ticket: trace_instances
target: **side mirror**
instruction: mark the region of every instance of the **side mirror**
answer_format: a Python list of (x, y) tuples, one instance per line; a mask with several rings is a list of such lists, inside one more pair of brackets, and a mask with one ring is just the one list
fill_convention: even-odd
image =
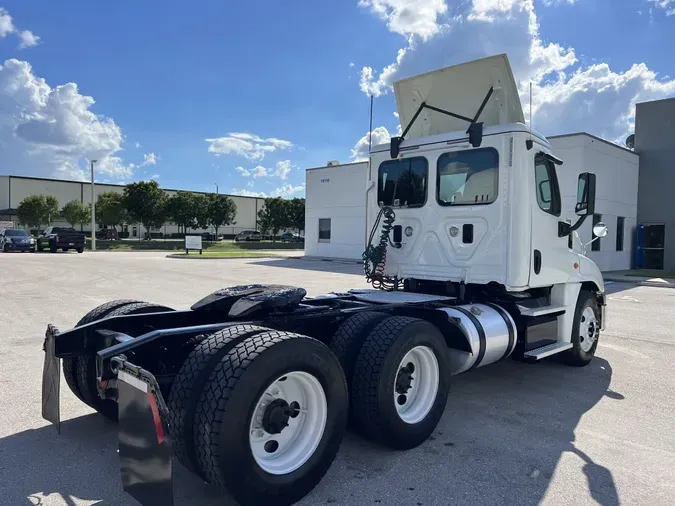
[(604, 223), (600, 222), (599, 222), (592, 228), (593, 235), (599, 238), (605, 237), (608, 233), (608, 231), (607, 227)]
[(579, 216), (585, 216), (594, 214), (595, 208), (595, 200), (596, 178), (595, 174), (586, 172), (579, 175), (577, 191), (577, 202), (575, 208), (575, 214)]

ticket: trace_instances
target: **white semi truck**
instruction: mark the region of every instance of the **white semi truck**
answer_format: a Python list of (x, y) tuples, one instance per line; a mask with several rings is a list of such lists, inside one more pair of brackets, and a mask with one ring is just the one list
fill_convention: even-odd
[[(60, 370), (73, 393), (104, 416), (118, 421), (122, 487), (144, 505), (173, 505), (172, 464), (174, 457), (207, 482), (221, 486), (243, 505), (289, 505), (307, 495), (329, 470), (347, 427), (385, 446), (403, 450), (419, 446), (432, 434), (445, 410), (452, 376), (505, 359), (536, 361), (557, 353), (571, 366), (584, 366), (593, 359), (605, 318), (606, 296), (601, 272), (571, 238), (595, 206), (595, 175), (581, 173), (575, 209), (564, 209), (557, 178), (562, 165), (543, 136), (526, 127), (517, 89), (505, 54), (413, 77), (394, 84), (402, 134), (371, 150), (367, 196), (367, 229), (363, 268), (374, 289), (357, 289), (310, 298), (302, 288), (260, 284), (223, 288), (183, 311), (135, 300), (116, 300), (90, 311), (69, 331), (61, 332), (49, 324), (44, 342), (43, 417), (59, 426)], [(604, 236), (605, 226), (596, 226), (595, 235)]]

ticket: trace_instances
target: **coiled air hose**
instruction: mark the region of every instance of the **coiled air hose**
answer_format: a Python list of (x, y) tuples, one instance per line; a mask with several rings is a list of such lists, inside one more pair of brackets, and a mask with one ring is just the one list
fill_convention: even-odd
[[(403, 282), (395, 278), (384, 276), (384, 271), (386, 264), (387, 247), (390, 242), (390, 235), (395, 219), (395, 214), (392, 208), (388, 206), (382, 206), (376, 219), (370, 234), (367, 246), (362, 255), (366, 280), (376, 289), (391, 290), (399, 289), (403, 287)], [(382, 224), (379, 242), (375, 247), (373, 244), (373, 240), (381, 220)]]

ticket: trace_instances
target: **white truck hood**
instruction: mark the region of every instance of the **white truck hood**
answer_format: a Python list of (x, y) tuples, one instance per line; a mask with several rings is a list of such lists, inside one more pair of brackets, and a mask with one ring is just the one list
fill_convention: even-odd
[[(469, 118), (474, 118), (490, 88), (493, 87), (493, 92), (478, 120), (488, 126), (512, 123), (524, 123), (524, 116), (515, 80), (506, 53), (449, 67), (395, 82), (394, 89), (401, 128), (403, 132), (422, 103)], [(467, 129), (470, 124), (466, 121), (425, 108), (420, 114), (405, 137), (409, 139)]]

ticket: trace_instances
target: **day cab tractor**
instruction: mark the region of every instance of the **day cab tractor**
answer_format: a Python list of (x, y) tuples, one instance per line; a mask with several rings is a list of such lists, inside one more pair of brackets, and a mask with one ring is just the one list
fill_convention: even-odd
[(347, 428), (379, 444), (399, 450), (413, 449), (429, 438), (445, 411), (452, 376), (507, 359), (537, 361), (555, 354), (572, 366), (584, 366), (593, 359), (605, 318), (606, 296), (601, 272), (571, 237), (595, 208), (595, 175), (579, 174), (575, 211), (565, 209), (557, 174), (562, 168), (545, 137), (526, 127), (517, 88), (506, 55), (499, 55), (416, 76), (394, 84), (402, 134), (384, 145), (374, 146), (370, 156), (364, 260), (365, 275), (374, 287), (311, 297), (300, 287), (254, 284), (220, 289), (183, 311), (138, 300), (116, 300), (95, 308), (64, 333), (49, 324), (44, 342), (43, 417), (58, 425), (61, 368), (71, 392), (102, 415), (118, 422), (121, 479), (124, 489), (144, 505), (173, 505), (172, 464), (174, 458), (201, 478), (226, 490), (242, 505), (290, 505), (304, 497), (317, 485), (332, 464)]

